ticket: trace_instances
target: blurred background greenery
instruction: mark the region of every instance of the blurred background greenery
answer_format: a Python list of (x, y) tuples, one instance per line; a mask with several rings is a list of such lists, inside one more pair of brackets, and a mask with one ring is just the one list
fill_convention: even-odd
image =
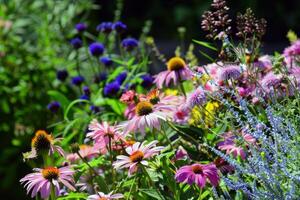
[[(19, 179), (29, 170), (22, 161), (22, 152), (28, 151), (30, 147), (30, 138), (36, 129), (46, 128), (48, 121), (53, 117), (46, 107), (50, 99), (47, 94), (47, 90), (53, 89), (56, 69), (67, 68), (71, 61), (67, 58), (70, 50), (69, 40), (74, 34), (73, 26), (78, 22), (88, 23), (90, 31), (95, 31), (95, 26), (101, 22), (113, 20), (113, 15), (118, 0), (100, 0), (96, 1), (78, 0), (30, 0), (26, 1), (18, 0), (0, 0), (0, 123), (0, 130), (2, 137), (0, 143), (1, 147), (0, 168), (0, 192), (5, 195), (6, 199), (26, 199), (24, 190), (19, 186)], [(179, 43), (177, 27), (184, 26), (187, 34), (185, 39), (188, 43), (193, 39), (205, 40), (203, 31), (201, 29), (201, 16), (209, 7), (211, 1), (205, 0), (151, 0), (147, 1), (135, 0), (124, 0), (121, 20), (129, 26), (129, 35), (138, 36), (146, 20), (152, 20), (151, 34), (155, 39), (162, 50), (170, 55), (174, 52), (175, 48)], [(300, 32), (300, 0), (294, 0), (285, 1), (279, 0), (228, 0), (231, 15), (235, 16), (236, 12), (243, 12), (250, 6), (259, 17), (264, 17), (268, 22), (267, 34), (264, 39), (267, 53), (275, 49), (281, 52), (288, 43), (286, 36), (287, 30), (291, 29), (298, 33)]]

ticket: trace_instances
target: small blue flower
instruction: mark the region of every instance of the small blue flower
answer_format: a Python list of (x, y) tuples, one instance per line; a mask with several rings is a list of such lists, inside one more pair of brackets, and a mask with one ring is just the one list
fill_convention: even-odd
[(64, 69), (60, 70), (58, 70), (56, 75), (57, 79), (63, 82), (64, 81), (65, 81), (68, 76), (68, 71)]
[(84, 100), (89, 100), (91, 98), (87, 95), (84, 94), (80, 96), (79, 99)]
[(101, 56), (99, 55), (103, 54), (104, 50), (104, 47), (101, 43), (96, 42), (92, 43), (89, 47), (89, 50), (91, 54), (91, 55), (96, 56)]
[(52, 113), (56, 113), (59, 109), (61, 106), (59, 102), (57, 101), (53, 101), (51, 102), (47, 105), (47, 109), (51, 111)]
[(95, 114), (100, 112), (100, 108), (96, 106), (92, 105), (91, 104), (90, 109), (92, 112), (93, 113)]
[(124, 82), (127, 77), (127, 72), (123, 72), (119, 74), (115, 79), (115, 81), (119, 83), (120, 85)]
[(77, 32), (81, 33), (85, 31), (87, 28), (86, 24), (82, 23), (79, 23), (75, 25), (75, 30), (76, 28)]
[(88, 96), (90, 96), (91, 92), (88, 86), (83, 86), (83, 93)]
[(127, 29), (127, 27), (123, 22), (119, 21), (117, 22), (116, 22), (113, 24), (113, 28), (116, 32), (121, 33), (125, 32)]
[(106, 72), (102, 72), (100, 73), (94, 77), (94, 83), (99, 83), (106, 80), (107, 78), (107, 73)]
[(151, 75), (147, 74), (141, 76), (142, 80), (143, 80), (141, 84), (143, 86), (141, 87), (147, 88), (151, 87), (153, 84), (154, 79), (153, 78)]
[(103, 22), (97, 26), (96, 29), (98, 31), (103, 33), (108, 34), (113, 30), (113, 23), (109, 22)]
[(82, 47), (83, 43), (81, 39), (77, 37), (72, 39), (71, 38), (70, 44), (74, 47), (72, 48), (78, 49)]
[(113, 61), (108, 57), (104, 57), (100, 58), (100, 60), (106, 67), (107, 65), (107, 67), (112, 65), (113, 63)]
[(136, 39), (132, 38), (127, 38), (123, 40), (121, 44), (122, 44), (122, 47), (128, 51), (131, 51), (138, 46), (138, 41)]
[(84, 81), (84, 77), (80, 76), (76, 76), (72, 78), (72, 84), (76, 85), (77, 86), (81, 85)]
[(104, 96), (109, 97), (117, 96), (115, 95), (118, 93), (120, 89), (120, 84), (116, 81), (113, 82), (108, 84), (104, 87)]

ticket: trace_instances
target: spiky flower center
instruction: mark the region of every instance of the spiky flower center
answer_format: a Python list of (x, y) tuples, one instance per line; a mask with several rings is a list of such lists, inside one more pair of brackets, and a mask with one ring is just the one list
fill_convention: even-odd
[(139, 102), (136, 106), (136, 113), (138, 116), (142, 116), (147, 115), (151, 113), (152, 113), (153, 109), (153, 105), (149, 102), (145, 101), (141, 101), (143, 102)]
[(202, 174), (203, 172), (203, 171), (202, 167), (198, 165), (194, 165), (193, 167), (192, 165), (192, 171), (196, 174)]
[(58, 179), (58, 178), (60, 174), (59, 169), (55, 167), (46, 167), (48, 168), (44, 168), (42, 171), (42, 175), (45, 179), (49, 180), (56, 179), (54, 180)]
[(108, 200), (108, 198), (104, 197), (100, 197), (99, 200)]
[(144, 153), (143, 152), (138, 150), (138, 151), (133, 152), (130, 156), (130, 160), (133, 162), (138, 162), (142, 161), (144, 157)]
[(32, 140), (31, 145), (33, 149), (34, 147), (36, 151), (49, 150), (50, 148), (50, 146), (53, 141), (53, 137), (45, 131), (43, 130), (38, 130), (35, 134), (35, 135)]
[(178, 57), (174, 57), (170, 59), (167, 64), (167, 67), (169, 71), (173, 71), (183, 69), (185, 66), (186, 65), (184, 60), (182, 58)]

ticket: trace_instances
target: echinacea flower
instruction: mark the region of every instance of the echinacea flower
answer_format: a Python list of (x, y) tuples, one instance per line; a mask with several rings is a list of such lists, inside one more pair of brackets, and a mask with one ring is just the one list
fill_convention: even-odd
[(155, 128), (159, 130), (160, 128), (161, 120), (165, 121), (168, 115), (168, 113), (158, 110), (156, 106), (147, 101), (141, 101), (136, 105), (135, 110), (135, 116), (134, 116), (129, 120), (121, 124), (120, 127), (124, 129), (124, 133), (126, 134), (130, 132), (135, 132), (139, 130), (141, 133), (145, 133), (146, 128), (149, 128), (151, 131), (154, 127)]
[(136, 96), (136, 95), (135, 91), (131, 90), (127, 90), (129, 91), (124, 92), (121, 97), (120, 100), (122, 102), (128, 104), (134, 103)]
[(74, 49), (78, 49), (82, 47), (83, 43), (81, 39), (77, 37), (72, 39), (71, 39), (70, 43), (73, 47)]
[(39, 154), (44, 153), (53, 154), (54, 152), (58, 152), (62, 157), (65, 154), (63, 150), (60, 146), (59, 146), (55, 144), (61, 140), (61, 138), (58, 138), (54, 139), (52, 135), (48, 134), (46, 131), (42, 130), (37, 130), (39, 131), (36, 131), (35, 135), (32, 139), (31, 144), (31, 151), (23, 154), (24, 159), (28, 159), (37, 157)]
[(193, 164), (191, 165), (187, 165), (182, 167), (176, 171), (175, 179), (179, 182), (186, 183), (190, 185), (194, 184), (194, 183), (198, 185), (200, 188), (204, 188), (206, 184), (207, 179), (209, 180), (210, 184), (216, 187), (219, 183), (220, 179), (218, 174), (218, 170), (214, 164)]
[(47, 105), (47, 109), (51, 111), (53, 113), (59, 112), (58, 111), (61, 106), (61, 104), (57, 101), (53, 101), (51, 102)]
[(181, 81), (191, 79), (193, 75), (192, 71), (188, 68), (185, 62), (182, 58), (178, 57), (173, 57), (168, 61), (167, 66), (168, 70), (161, 72), (157, 75), (155, 77), (154, 83), (156, 83), (156, 84), (159, 89), (163, 87), (164, 83), (168, 87), (173, 80), (173, 84), (176, 85)]
[(31, 192), (31, 196), (32, 198), (36, 196), (39, 192), (43, 199), (48, 197), (51, 193), (51, 189), (53, 186), (57, 197), (59, 195), (60, 187), (60, 183), (69, 188), (70, 190), (75, 191), (75, 189), (73, 186), (74, 182), (73, 177), (74, 172), (69, 166), (58, 168), (56, 167), (47, 167), (43, 169), (36, 168), (34, 169), (35, 173), (31, 173), (27, 175), (20, 180), (21, 183), (25, 183), (24, 187), (27, 189), (27, 195), (30, 191)]
[(189, 156), (186, 150), (181, 146), (179, 146), (175, 154), (174, 161), (175, 159), (175, 161), (189, 158)]
[(190, 108), (185, 105), (181, 105), (183, 106), (180, 106), (176, 109), (174, 113), (173, 120), (174, 122), (180, 124), (184, 124), (188, 122), (190, 116), (190, 112), (191, 112)]
[[(79, 150), (78, 152), (82, 158), (90, 159), (95, 157), (96, 156), (100, 153), (98, 149), (93, 146), (85, 145), (79, 145)], [(79, 155), (76, 153), (71, 153), (73, 154), (69, 154), (66, 156), (67, 160), (68, 160), (72, 163), (80, 159)]]
[(92, 43), (89, 47), (90, 54), (94, 56), (101, 56), (99, 55), (103, 54), (104, 50), (104, 45), (100, 43), (96, 42)]
[(128, 38), (124, 39), (121, 43), (122, 47), (127, 51), (131, 51), (137, 47), (139, 43), (138, 42), (136, 39), (132, 38)]
[(123, 195), (119, 193), (115, 194), (113, 194), (113, 192), (108, 193), (110, 194), (104, 194), (103, 192), (99, 192), (96, 194), (88, 196), (87, 200), (108, 200), (119, 199), (124, 197)]
[(228, 65), (223, 68), (219, 68), (220, 72), (219, 70), (219, 80), (222, 81), (227, 81), (231, 79), (234, 79), (232, 80), (239, 78), (241, 74), (241, 70), (239, 66), (233, 65)]
[(137, 171), (139, 163), (140, 164), (146, 166), (149, 164), (146, 160), (156, 155), (162, 150), (165, 148), (161, 146), (157, 146), (155, 145), (159, 142), (155, 140), (146, 145), (145, 142), (146, 144), (145, 140), (143, 143), (137, 142), (133, 144), (133, 145), (126, 148), (125, 150), (128, 155), (129, 156), (121, 155), (117, 156), (117, 161), (114, 162), (113, 165), (115, 169), (129, 168), (128, 174), (131, 175), (135, 172)]
[(65, 81), (68, 76), (68, 71), (64, 69), (60, 70), (58, 70), (56, 75), (57, 79), (63, 82), (64, 81)]
[(205, 104), (206, 102), (206, 96), (203, 89), (200, 87), (197, 88), (197, 89), (188, 95), (187, 101), (187, 105), (191, 108), (194, 108), (192, 107), (199, 105), (197, 106), (201, 106)]
[(219, 142), (217, 145), (219, 150), (225, 150), (226, 152), (226, 154), (231, 154), (235, 157), (240, 156), (244, 161), (246, 157), (246, 154), (243, 148), (244, 147), (238, 146), (237, 145), (233, 140), (228, 139), (222, 142)]
[(232, 166), (228, 163), (222, 158), (221, 157), (217, 157), (214, 161), (214, 163), (218, 169), (219, 169), (222, 174), (232, 173), (234, 171), (234, 167)]

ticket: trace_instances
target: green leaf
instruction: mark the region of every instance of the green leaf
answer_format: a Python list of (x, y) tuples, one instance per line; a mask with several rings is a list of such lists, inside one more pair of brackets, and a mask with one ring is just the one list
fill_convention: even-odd
[(207, 42), (195, 40), (191, 40), (194, 42), (200, 45), (215, 51), (218, 51), (218, 49), (211, 44)]
[(138, 190), (145, 194), (149, 196), (150, 197), (154, 198), (158, 200), (163, 200), (165, 199), (157, 190), (153, 189), (140, 189)]
[(76, 104), (85, 102), (86, 103), (91, 103), (87, 100), (79, 99), (77, 99), (73, 101), (69, 104), (64, 113), (64, 119), (67, 121), (69, 121), (68, 116), (68, 114), (71, 108)]
[(74, 199), (85, 199), (87, 198), (87, 194), (85, 193), (70, 193), (66, 196), (58, 197), (57, 200)]
[(200, 50), (200, 52), (199, 50), (200, 54), (207, 58), (209, 61), (214, 62), (214, 59), (204, 52)]

